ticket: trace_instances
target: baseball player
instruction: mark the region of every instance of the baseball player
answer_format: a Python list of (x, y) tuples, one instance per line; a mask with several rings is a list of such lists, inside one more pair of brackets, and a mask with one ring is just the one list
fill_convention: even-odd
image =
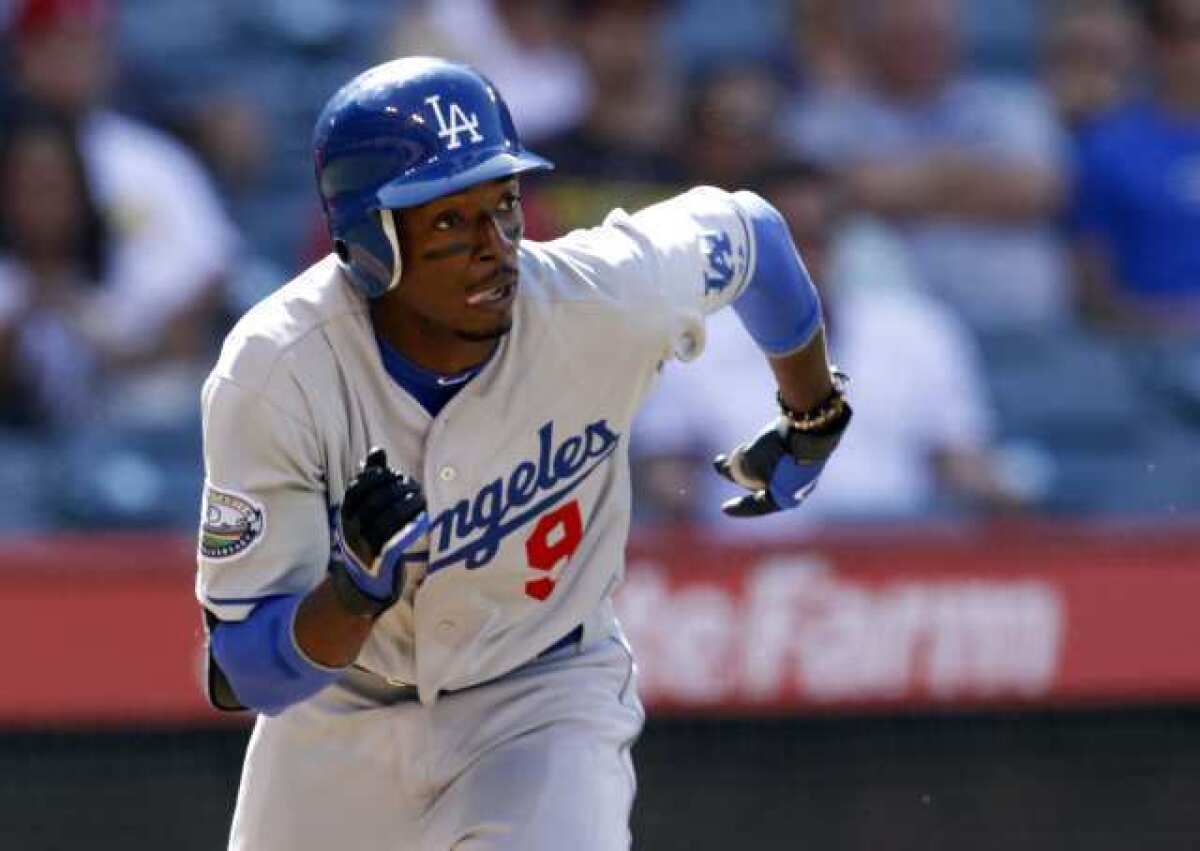
[(600, 227), (541, 244), (523, 241), (518, 175), (552, 166), (522, 147), (502, 96), (473, 69), (435, 59), (407, 58), (377, 66), (346, 84), (325, 106), (315, 132), (316, 175), (335, 251), (247, 313), (230, 334), (203, 392), (206, 475), (197, 589), (209, 632), (209, 697), (218, 708), (257, 710), (231, 832), (230, 848), (291, 851), (627, 849), (634, 779), (629, 750), (643, 723), (630, 654), (613, 614), (612, 595), (622, 577), (630, 506), (627, 435), (633, 414), (666, 357), (693, 358), (703, 349), (703, 315), (732, 304), (778, 378), (781, 417), (715, 465), (750, 492), (726, 507), (740, 517), (794, 508), (805, 499), (850, 417), (839, 376), (827, 365), (819, 302), (778, 213), (752, 193), (700, 188), (631, 215), (615, 210)]

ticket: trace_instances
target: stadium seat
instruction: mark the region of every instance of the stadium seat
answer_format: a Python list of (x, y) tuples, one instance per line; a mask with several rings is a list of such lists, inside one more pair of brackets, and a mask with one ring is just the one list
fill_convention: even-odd
[(1195, 432), (1200, 433), (1200, 339), (1163, 338), (1151, 340), (1131, 340), (1121, 344), (1122, 353), (1142, 384), (1158, 394), (1156, 410), (1164, 410), (1181, 419)]
[(48, 464), (54, 453), (53, 444), (44, 438), (21, 431), (0, 430), (0, 533), (35, 533), (55, 526), (55, 514), (49, 502), (50, 480), (48, 476)]
[(1053, 454), (1053, 470), (1047, 495), (1043, 507), (1050, 512), (1078, 514), (1119, 514), (1133, 516), (1152, 516), (1164, 518), (1200, 513), (1200, 439), (1187, 446), (1173, 445), (1153, 446), (1122, 452), (1100, 451), (1088, 448), (1060, 449)]
[(55, 507), (60, 524), (80, 528), (102, 529), (123, 528), (192, 528), (198, 516), (202, 479), (201, 440), (198, 423), (180, 428), (93, 428), (75, 435), (66, 442), (56, 460), (55, 478), (57, 483)]
[(1039, 440), (1052, 447), (1090, 445), (1098, 448), (1127, 446), (1139, 423), (1149, 391), (1135, 379), (1120, 351), (1103, 340), (1071, 327), (992, 335), (981, 338), (987, 378), (997, 412), (1002, 437)]

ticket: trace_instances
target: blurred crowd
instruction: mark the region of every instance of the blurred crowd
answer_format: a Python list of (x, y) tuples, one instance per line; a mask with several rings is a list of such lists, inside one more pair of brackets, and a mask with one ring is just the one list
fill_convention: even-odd
[(728, 495), (706, 461), (757, 432), (775, 413), (770, 374), (730, 311), (711, 317), (704, 356), (692, 364), (668, 363), (632, 437), (639, 524), (706, 523), (728, 535), (790, 535), (831, 524), (1027, 514), (1167, 517), (1200, 513), (1200, 32), (1200, 0), (746, 0), (89, 0), (0, 0), (0, 278), (0, 530), (192, 525), (200, 486), (198, 389), (226, 330), (241, 312), (328, 250), (312, 180), (309, 144), (314, 116), (336, 87), (370, 64), (394, 56), (432, 52), (476, 64), (504, 91), (525, 141), (559, 169), (524, 186), (528, 234), (539, 240), (598, 223), (614, 206), (635, 209), (698, 183), (757, 190), (780, 208), (822, 293), (833, 358), (851, 377), (856, 420), (806, 511), (779, 520), (723, 522), (717, 506)]

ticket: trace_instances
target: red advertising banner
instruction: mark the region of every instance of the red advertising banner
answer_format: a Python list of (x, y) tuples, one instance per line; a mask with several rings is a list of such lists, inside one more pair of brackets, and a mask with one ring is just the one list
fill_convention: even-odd
[[(1111, 530), (1024, 525), (977, 530), (864, 532), (788, 544), (736, 545), (689, 532), (638, 538), (631, 544), (628, 577), (618, 599), (622, 621), (639, 657), (642, 695), (652, 712), (744, 714), (1171, 702), (1200, 700), (1200, 531), (1146, 527)], [(209, 710), (199, 692), (200, 616), (192, 595), (192, 542), (173, 536), (82, 536), (0, 542), (0, 663), (6, 673), (0, 691), (0, 724), (29, 726), (66, 723), (241, 723)]]
[(244, 723), (239, 719), (211, 711), (199, 690), (201, 619), (193, 594), (194, 542), (175, 536), (71, 536), (3, 542), (0, 546), (0, 666), (5, 673), (0, 688), (0, 725), (40, 726), (66, 723), (141, 724)]
[(1200, 539), (1145, 529), (1083, 535), (1016, 527), (978, 535), (928, 533), (793, 545), (768, 552), (694, 539), (647, 541), (632, 554), (629, 575), (620, 597), (621, 618), (641, 662), (641, 689), (647, 703), (660, 710), (793, 711), (1184, 701), (1200, 698)]

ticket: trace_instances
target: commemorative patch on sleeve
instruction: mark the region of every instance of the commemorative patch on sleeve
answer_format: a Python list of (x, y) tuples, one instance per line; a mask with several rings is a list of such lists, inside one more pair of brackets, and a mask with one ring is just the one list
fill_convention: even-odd
[(246, 551), (261, 538), (265, 525), (265, 513), (262, 507), (246, 496), (208, 485), (205, 492), (203, 516), (200, 534), (200, 551), (203, 556), (214, 559), (230, 558)]

